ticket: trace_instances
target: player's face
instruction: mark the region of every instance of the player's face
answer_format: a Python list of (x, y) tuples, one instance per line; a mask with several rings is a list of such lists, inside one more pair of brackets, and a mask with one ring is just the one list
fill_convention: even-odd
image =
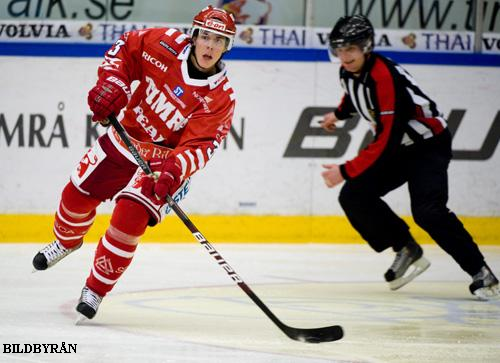
[(342, 66), (348, 71), (355, 74), (360, 73), (365, 61), (365, 55), (359, 46), (355, 45), (349, 45), (349, 46), (337, 48), (335, 51), (336, 58), (337, 56), (340, 61)]
[(194, 38), (195, 52), (196, 61), (200, 67), (204, 70), (209, 70), (213, 68), (217, 62), (221, 57), (223, 53), (226, 49), (226, 37), (217, 34), (202, 30), (200, 30), (198, 36)]

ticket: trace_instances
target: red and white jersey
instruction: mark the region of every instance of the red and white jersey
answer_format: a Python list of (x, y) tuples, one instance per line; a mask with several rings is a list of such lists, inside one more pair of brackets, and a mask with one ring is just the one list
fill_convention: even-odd
[[(104, 61), (99, 68), (98, 73), (99, 77), (115, 76), (124, 81), (126, 90), (134, 80), (140, 81), (123, 113), (121, 123), (131, 137), (139, 141), (163, 146), (172, 149), (170, 155), (175, 155), (179, 161), (182, 168), (183, 180), (205, 166), (229, 131), (234, 113), (235, 99), (233, 91), (226, 76), (225, 63), (219, 62), (219, 72), (205, 79), (194, 79), (189, 76), (187, 60), (191, 49), (190, 38), (175, 28), (154, 28), (125, 33), (105, 55)], [(130, 159), (131, 155), (117, 140), (116, 134), (110, 128), (109, 133), (112, 140), (116, 141), (115, 146)]]

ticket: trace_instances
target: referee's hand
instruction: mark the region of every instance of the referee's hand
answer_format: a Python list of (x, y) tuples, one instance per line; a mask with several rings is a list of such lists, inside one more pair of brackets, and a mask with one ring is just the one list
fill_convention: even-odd
[(335, 124), (338, 120), (334, 113), (335, 112), (331, 112), (329, 113), (328, 113), (323, 116), (323, 120), (319, 122), (319, 125), (327, 132), (333, 132), (337, 129)]
[(345, 180), (344, 179), (340, 171), (340, 169), (339, 165), (335, 164), (322, 164), (323, 168), (327, 169), (321, 173), (322, 176), (326, 185), (328, 188), (332, 188), (341, 183)]

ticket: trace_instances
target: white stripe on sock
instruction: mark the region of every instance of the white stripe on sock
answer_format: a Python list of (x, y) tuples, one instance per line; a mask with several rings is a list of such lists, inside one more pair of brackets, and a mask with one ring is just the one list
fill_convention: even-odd
[(61, 235), (55, 227), (54, 226), (53, 231), (54, 233), (59, 240), (76, 240), (80, 239), (85, 235), (78, 235), (70, 237)]
[(92, 273), (96, 279), (103, 283), (108, 285), (112, 285), (116, 283), (118, 280), (119, 279), (114, 280), (108, 279), (101, 275), (97, 272), (94, 265), (92, 265)]
[(103, 236), (101, 241), (102, 241), (103, 246), (108, 250), (118, 256), (130, 259), (134, 256), (134, 252), (130, 252), (120, 249), (113, 245), (107, 240), (105, 236)]
[(81, 223), (76, 223), (70, 222), (61, 215), (59, 208), (56, 213), (58, 217), (65, 223), (71, 226), (76, 227), (84, 226), (88, 226), (92, 224), (95, 218), (95, 216), (93, 217), (89, 220), (87, 220)]

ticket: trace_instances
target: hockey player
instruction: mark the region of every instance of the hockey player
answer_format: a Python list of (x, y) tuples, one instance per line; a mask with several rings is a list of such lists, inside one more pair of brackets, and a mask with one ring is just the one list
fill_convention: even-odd
[[(45, 270), (80, 247), (95, 218), (97, 205), (114, 197), (116, 201), (109, 226), (97, 245), (94, 261), (77, 306), (76, 310), (89, 319), (94, 318), (103, 297), (110, 291), (131, 262), (138, 243), (146, 228), (160, 223), (166, 212), (166, 194), (171, 195), (176, 200), (185, 196), (191, 176), (206, 165), (230, 129), (235, 105), (234, 93), (226, 76), (226, 69), (221, 57), (232, 48), (236, 29), (233, 17), (223, 10), (209, 6), (194, 16), (190, 37), (173, 28), (147, 29), (125, 33), (106, 54), (98, 70), (98, 81), (88, 94), (88, 103), (93, 115), (92, 120), (107, 126), (109, 114), (117, 115), (143, 158), (148, 161), (157, 178), (145, 176), (114, 129), (110, 127), (81, 160), (62, 193), (54, 224), (55, 240), (36, 254), (32, 262), (36, 270)], [(132, 81), (140, 81), (133, 94), (130, 88)]]
[(448, 192), (447, 168), (451, 158), (451, 136), (445, 120), (435, 104), (419, 87), (410, 74), (399, 65), (372, 51), (374, 43), (374, 30), (367, 17), (356, 15), (340, 18), (331, 32), (329, 38), (329, 53), (340, 60), (340, 81), (345, 93), (338, 108), (333, 112), (325, 115), (320, 125), (327, 131), (334, 132), (336, 121), (348, 119), (354, 114), (358, 114), (372, 124), (375, 132), (375, 139), (353, 159), (343, 164), (327, 164), (322, 174), (326, 185), (331, 188), (345, 181), (339, 196), (339, 201), (352, 225), (377, 253), (391, 247), (396, 253), (395, 260), (384, 275), (392, 291), (402, 287), (428, 268), (430, 264), (423, 255), (423, 251), (410, 234), (408, 225), (391, 210), (380, 197), (408, 182), (412, 213), (416, 223), (426, 231), (472, 278), (469, 291), (480, 299), (500, 298), (498, 282), (472, 238), (454, 213), (447, 208)]

